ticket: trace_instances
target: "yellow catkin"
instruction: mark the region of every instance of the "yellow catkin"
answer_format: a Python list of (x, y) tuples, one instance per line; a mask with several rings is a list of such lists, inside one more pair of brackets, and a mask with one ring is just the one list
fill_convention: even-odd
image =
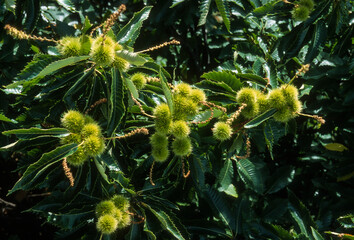
[(90, 108), (85, 111), (85, 114), (87, 114), (91, 111), (97, 106), (99, 105), (107, 102), (107, 98), (104, 98), (100, 99), (90, 106)]
[(126, 6), (123, 4), (121, 4), (118, 10), (119, 11), (117, 11), (112, 14), (111, 15), (105, 22), (104, 25), (105, 26), (103, 30), (103, 35), (106, 35), (107, 33), (111, 28), (120, 15), (120, 14), (126, 10)]
[(155, 183), (153, 181), (153, 170), (155, 162), (154, 160), (153, 162), (150, 169), (149, 175), (149, 179), (152, 186), (155, 186)]
[(242, 111), (247, 105), (248, 104), (242, 103), (238, 110), (228, 119), (226, 123), (230, 125), (236, 120)]
[(156, 50), (172, 44), (179, 45), (180, 43), (180, 42), (174, 39), (168, 42), (166, 42), (162, 44), (152, 47), (148, 49), (137, 52), (138, 54), (142, 53)]
[(242, 156), (240, 156), (236, 155), (236, 158), (239, 159), (246, 159), (250, 157), (251, 153), (251, 144), (250, 139), (251, 138), (247, 137), (246, 142), (246, 155)]
[(146, 116), (151, 118), (155, 118), (156, 117), (146, 113), (143, 108), (139, 101), (131, 94), (131, 97), (133, 101), (137, 104), (142, 114)]
[(196, 124), (203, 124), (207, 123), (212, 120), (213, 116), (214, 116), (214, 112), (212, 107), (206, 102), (201, 102), (201, 104), (202, 104), (210, 109), (211, 114), (209, 118), (203, 121), (193, 121), (189, 123)]
[(65, 157), (62, 162), (63, 169), (66, 177), (68, 178), (70, 182), (70, 186), (73, 187), (74, 185), (74, 178), (72, 174), (71, 169), (68, 167), (67, 162)]
[(147, 82), (160, 82), (160, 78), (156, 77), (147, 77)]
[(201, 102), (201, 104), (207, 103), (209, 105), (222, 111), (225, 113), (227, 112), (227, 109), (221, 106), (219, 106), (211, 102)]
[(28, 39), (34, 40), (50, 42), (59, 43), (59, 41), (52, 39), (48, 39), (50, 38), (36, 36), (28, 34), (11, 26), (7, 24), (4, 28), (7, 32), (7, 33), (15, 38), (19, 39), (23, 39), (30, 40)]
[(183, 159), (181, 160), (182, 166), (182, 173), (184, 178), (188, 178), (188, 177), (190, 174), (190, 170), (188, 170), (186, 174), (185, 169), (185, 164)]
[(142, 216), (138, 214), (127, 211), (126, 212), (126, 213), (134, 217), (136, 217), (140, 218), (140, 220), (136, 222), (134, 221), (130, 222), (133, 224), (140, 224), (144, 222), (145, 220), (146, 219)]
[(134, 130), (133, 130), (130, 132), (122, 136), (115, 137), (109, 138), (105, 138), (108, 139), (121, 139), (133, 136), (133, 135), (140, 134), (148, 135), (149, 133), (148, 129), (146, 128), (138, 128)]

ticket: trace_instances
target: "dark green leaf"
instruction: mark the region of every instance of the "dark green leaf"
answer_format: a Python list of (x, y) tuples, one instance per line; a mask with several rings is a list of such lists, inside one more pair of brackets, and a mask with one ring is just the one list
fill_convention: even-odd
[(228, 71), (216, 72), (215, 71), (211, 72), (205, 73), (200, 77), (205, 78), (211, 80), (213, 80), (219, 82), (223, 82), (227, 84), (229, 86), (235, 91), (237, 91), (242, 87), (242, 83), (240, 81), (232, 72)]
[(288, 190), (288, 197), (290, 204), (290, 212), (292, 217), (295, 221), (296, 222), (298, 227), (302, 234), (303, 234), (307, 237), (310, 238), (311, 234), (311, 227), (313, 227), (317, 228), (317, 227), (311, 216), (309, 211), (305, 206), (295, 195), (292, 191)]
[(312, 235), (314, 238), (314, 240), (324, 240), (324, 238), (318, 233), (316, 229), (315, 229), (311, 226)]
[(235, 74), (235, 76), (240, 78), (242, 81), (242, 79), (260, 84), (264, 86), (267, 85), (268, 81), (265, 79), (257, 75), (253, 74), (245, 74), (237, 73), (239, 74)]
[(67, 129), (61, 128), (42, 129), (38, 128), (31, 128), (29, 129), (18, 129), (10, 130), (2, 132), (2, 134), (7, 135), (7, 136), (12, 134), (16, 135), (19, 139), (29, 139), (37, 137), (40, 135), (51, 135), (57, 137), (62, 137), (70, 133), (69, 132)]
[(43, 154), (41, 158), (36, 162), (30, 165), (26, 170), (23, 175), (16, 183), (12, 189), (10, 190), (8, 194), (10, 194), (18, 190), (22, 189), (24, 190), (28, 189), (28, 184), (33, 185), (34, 180), (38, 177), (51, 165), (74, 153), (77, 149), (78, 144), (72, 143), (74, 144), (69, 144), (61, 146), (50, 152)]
[(264, 190), (264, 185), (262, 175), (261, 173), (254, 163), (247, 159), (239, 159), (241, 160), (237, 161), (237, 166), (239, 174), (241, 178), (245, 184), (256, 192), (261, 194)]
[(108, 136), (112, 136), (115, 132), (116, 130), (119, 126), (120, 122), (123, 117), (125, 113), (124, 98), (124, 83), (120, 73), (117, 69), (112, 69), (112, 82), (111, 86), (110, 105), (110, 109), (109, 122), (107, 128), (107, 132)]
[(227, 0), (215, 0), (215, 2), (226, 27), (229, 32), (230, 32), (230, 11), (228, 7), (228, 3)]
[(146, 7), (145, 7), (140, 11), (134, 14), (133, 18), (121, 29), (117, 35), (117, 41), (121, 44), (127, 44), (131, 47), (135, 42), (140, 33), (140, 30), (144, 21), (147, 19), (152, 8), (152, 6), (148, 6)]
[(261, 16), (266, 14), (272, 11), (273, 11), (274, 8), (277, 3), (282, 2), (281, 0), (273, 0), (269, 2), (268, 2), (260, 7), (257, 8), (253, 10), (253, 13), (258, 16)]

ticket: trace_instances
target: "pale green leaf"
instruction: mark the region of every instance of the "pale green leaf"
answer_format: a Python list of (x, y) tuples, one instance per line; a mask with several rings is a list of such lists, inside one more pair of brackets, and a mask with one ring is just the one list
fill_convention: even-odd
[(212, 0), (202, 0), (202, 2), (199, 9), (200, 14), (200, 18), (198, 24), (198, 26), (201, 26), (205, 24), (206, 22), (207, 16), (209, 12), (211, 1)]
[(60, 60), (53, 62), (46, 66), (36, 77), (43, 77), (52, 74), (58, 70), (65, 67), (72, 65), (81, 61), (86, 60), (90, 57), (88, 56), (76, 56), (74, 57), (70, 57)]
[(148, 61), (144, 58), (140, 56), (137, 53), (131, 52), (127, 50), (121, 50), (116, 52), (116, 55), (124, 59), (130, 63), (136, 65), (136, 66), (140, 66), (144, 64), (144, 63)]

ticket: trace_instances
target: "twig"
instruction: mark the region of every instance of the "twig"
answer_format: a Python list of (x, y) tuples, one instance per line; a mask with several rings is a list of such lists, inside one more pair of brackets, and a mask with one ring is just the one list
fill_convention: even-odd
[(16, 207), (16, 204), (6, 201), (1, 198), (0, 197), (0, 202), (4, 203), (4, 204), (12, 207)]
[(32, 194), (26, 196), (28, 197), (40, 197), (47, 196), (51, 195), (51, 192), (47, 192), (46, 193), (36, 194)]
[(316, 120), (322, 124), (325, 124), (325, 120), (320, 116), (316, 115), (305, 114), (303, 113), (297, 112), (297, 114), (303, 116), (315, 119)]

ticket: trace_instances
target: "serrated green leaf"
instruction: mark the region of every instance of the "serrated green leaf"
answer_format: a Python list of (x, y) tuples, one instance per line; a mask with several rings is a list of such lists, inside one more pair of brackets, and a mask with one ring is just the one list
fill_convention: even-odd
[(173, 0), (172, 3), (173, 4), (169, 7), (172, 8), (178, 5), (179, 4), (184, 2), (186, 0)]
[(105, 170), (101, 163), (96, 159), (98, 158), (95, 158), (94, 161), (98, 171), (104, 180), (108, 183), (110, 183), (110, 180), (109, 182), (108, 177), (106, 173), (105, 174)]
[(264, 63), (263, 66), (263, 68), (266, 73), (267, 79), (269, 79), (269, 82), (272, 88), (274, 89), (278, 87), (277, 70), (276, 64), (272, 61), (267, 62), (269, 63)]
[(67, 129), (61, 128), (42, 129), (38, 128), (32, 128), (28, 129), (20, 129), (8, 130), (1, 133), (8, 136), (12, 134), (16, 135), (19, 139), (29, 139), (37, 137), (40, 135), (51, 135), (54, 137), (62, 137), (70, 133)]
[(187, 239), (183, 237), (180, 231), (176, 226), (169, 216), (168, 216), (166, 212), (162, 211), (157, 211), (152, 208), (148, 205), (146, 205), (151, 212), (156, 216), (161, 223), (163, 228), (173, 235), (176, 239), (183, 240)]
[(288, 190), (288, 197), (290, 204), (290, 206), (289, 210), (292, 217), (295, 221), (298, 227), (302, 234), (304, 234), (308, 239), (311, 235), (311, 231), (310, 227), (313, 227), (317, 228), (317, 227), (311, 216), (309, 211), (305, 206), (295, 195), (292, 191)]
[(229, 12), (228, 4), (227, 0), (215, 0), (215, 2), (219, 11), (221, 16), (222, 16), (224, 23), (229, 33), (230, 31), (230, 16)]
[(277, 111), (276, 109), (271, 109), (267, 111), (256, 117), (247, 123), (244, 127), (247, 128), (252, 128), (256, 127), (273, 116)]
[(5, 0), (6, 11), (7, 10), (13, 12), (14, 15), (15, 13), (16, 1), (14, 0)]
[(137, 90), (135, 85), (134, 84), (129, 78), (125, 77), (124, 78), (125, 83), (128, 88), (130, 92), (133, 96), (135, 99), (139, 98), (139, 95), (138, 90)]
[(242, 86), (241, 80), (237, 78), (232, 72), (228, 71), (217, 72), (213, 71), (213, 72), (204, 73), (201, 77), (201, 78), (205, 78), (211, 80), (213, 80), (219, 82), (223, 82), (225, 83), (235, 91), (238, 91)]
[(324, 240), (324, 239), (318, 232), (318, 231), (311, 226), (312, 236), (313, 236), (315, 240)]
[(40, 136), (29, 138), (31, 139), (21, 139), (13, 143), (9, 144), (5, 146), (0, 147), (0, 151), (6, 151), (10, 150), (14, 152), (14, 151), (23, 150), (31, 147), (34, 146), (42, 145), (54, 142), (58, 142), (58, 139), (56, 139), (56, 136), (44, 135), (40, 135)]
[[(211, 91), (224, 93), (235, 94), (237, 94), (236, 93), (230, 86), (223, 82), (218, 82), (210, 80), (202, 80), (196, 84), (196, 86), (207, 89)], [(234, 97), (233, 98), (234, 100)]]
[(270, 185), (266, 193), (269, 194), (277, 192), (285, 187), (292, 182), (294, 178), (295, 172), (294, 168), (290, 166), (285, 166), (281, 167), (272, 173), (272, 177), (270, 181), (271, 181)]
[(293, 240), (294, 238), (295, 237), (282, 227), (278, 225), (272, 224), (273, 225), (269, 225), (271, 226), (271, 230), (273, 234), (277, 236), (279, 239), (280, 240)]
[(88, 17), (89, 16), (85, 16), (85, 20), (81, 29), (81, 33), (83, 34), (83, 37), (85, 33), (93, 26), (90, 21)]
[(148, 17), (152, 8), (152, 6), (145, 6), (141, 11), (134, 13), (133, 18), (121, 29), (117, 35), (117, 41), (121, 44), (126, 44), (130, 46), (133, 46), (136, 40), (140, 33), (140, 29), (141, 29), (143, 23)]
[(241, 160), (237, 161), (237, 166), (238, 172), (242, 180), (246, 185), (247, 186), (252, 189), (256, 192), (260, 194), (263, 193), (264, 189), (264, 185), (263, 180), (261, 174), (259, 170), (254, 163), (247, 159), (239, 159)]
[(238, 197), (235, 186), (232, 183), (232, 182), (234, 171), (232, 163), (233, 162), (229, 159), (227, 159), (225, 163), (218, 176), (218, 183), (220, 184), (220, 188), (217, 189), (220, 191), (222, 191), (227, 194), (236, 198)]
[(127, 50), (121, 50), (116, 52), (116, 55), (124, 59), (130, 63), (136, 65), (136, 66), (140, 66), (147, 62), (148, 61), (137, 53), (131, 52)]
[(249, 81), (254, 82), (256, 83), (264, 86), (267, 85), (268, 81), (262, 77), (259, 76), (255, 74), (244, 74), (239, 73), (235, 74), (235, 76), (240, 78), (241, 80), (243, 79)]
[(172, 96), (171, 90), (170, 89), (167, 83), (167, 80), (165, 76), (162, 72), (162, 70), (161, 69), (159, 75), (162, 88), (168, 105), (171, 113), (173, 113), (174, 109), (173, 101)]
[(118, 69), (112, 69), (112, 74), (111, 72), (112, 80), (111, 88), (110, 103), (110, 112), (108, 124), (107, 128), (107, 132), (108, 136), (112, 136), (115, 132), (117, 128), (118, 128), (121, 121), (121, 120), (125, 114), (124, 95), (124, 82), (120, 73)]
[(34, 184), (35, 179), (39, 177), (49, 166), (76, 152), (78, 145), (75, 143), (69, 144), (61, 146), (47, 153), (44, 153), (40, 159), (36, 162), (30, 165), (26, 170), (23, 175), (16, 183), (13, 188), (9, 191), (8, 195), (20, 189), (24, 190), (28, 190), (30, 186)]
[(88, 56), (80, 56), (76, 57), (76, 56), (74, 57), (70, 57), (60, 60), (53, 62), (48, 65), (40, 72), (39, 71), (38, 75), (34, 77), (43, 77), (52, 74), (58, 70), (65, 67), (72, 65), (81, 61), (86, 60), (90, 57)]
[(261, 16), (266, 14), (272, 11), (277, 3), (282, 2), (281, 0), (274, 0), (272, 1), (271, 1), (253, 10), (253, 13), (257, 16)]
[(315, 26), (315, 29), (314, 29), (312, 38), (311, 43), (309, 47), (309, 49), (306, 55), (304, 63), (311, 63), (314, 58), (318, 55), (321, 49), (321, 47), (325, 42), (327, 38), (327, 29), (326, 24), (324, 20), (320, 20)]
[(232, 183), (233, 174), (234, 170), (233, 171), (232, 161), (229, 159), (227, 159), (224, 164), (224, 165), (219, 174), (217, 180), (218, 178), (218, 182), (224, 190), (225, 189)]
[(29, 80), (34, 78), (50, 64), (61, 59), (57, 56), (48, 55), (42, 54), (37, 54), (39, 55), (35, 55), (35, 56), (31, 62), (30, 61), (17, 77), (18, 80)]
[(14, 120), (7, 117), (1, 113), (0, 114), (0, 121), (10, 122), (12, 123), (16, 123), (18, 122)]
[(209, 12), (211, 1), (212, 0), (202, 0), (202, 2), (199, 8), (200, 16), (198, 24), (198, 26), (201, 26), (205, 24), (206, 22), (207, 16)]
[(354, 228), (354, 216), (353, 214), (349, 214), (349, 215), (339, 217), (338, 220), (342, 227), (346, 228), (347, 229)]
[(234, 225), (234, 218), (231, 213), (230, 210), (230, 206), (228, 206), (228, 203), (221, 193), (210, 187), (206, 187), (204, 191), (203, 192), (204, 198), (208, 203), (215, 213), (220, 216), (222, 220), (228, 227), (231, 230)]
[(87, 220), (88, 220), (94, 216), (94, 209), (90, 210), (87, 206), (85, 206), (81, 208), (83, 209), (75, 209), (67, 213), (48, 213), (47, 220), (50, 223), (61, 228), (68, 230), (70, 230), (78, 227), (87, 224)]
[(95, 70), (96, 69), (92, 68), (86, 72), (84, 72), (82, 76), (76, 81), (74, 85), (70, 87), (70, 88), (65, 94), (63, 97), (64, 101), (72, 108), (76, 107), (75, 106), (75, 102), (72, 98), (74, 94), (75, 94), (81, 89), (86, 86), (85, 83), (86, 80), (90, 78)]

